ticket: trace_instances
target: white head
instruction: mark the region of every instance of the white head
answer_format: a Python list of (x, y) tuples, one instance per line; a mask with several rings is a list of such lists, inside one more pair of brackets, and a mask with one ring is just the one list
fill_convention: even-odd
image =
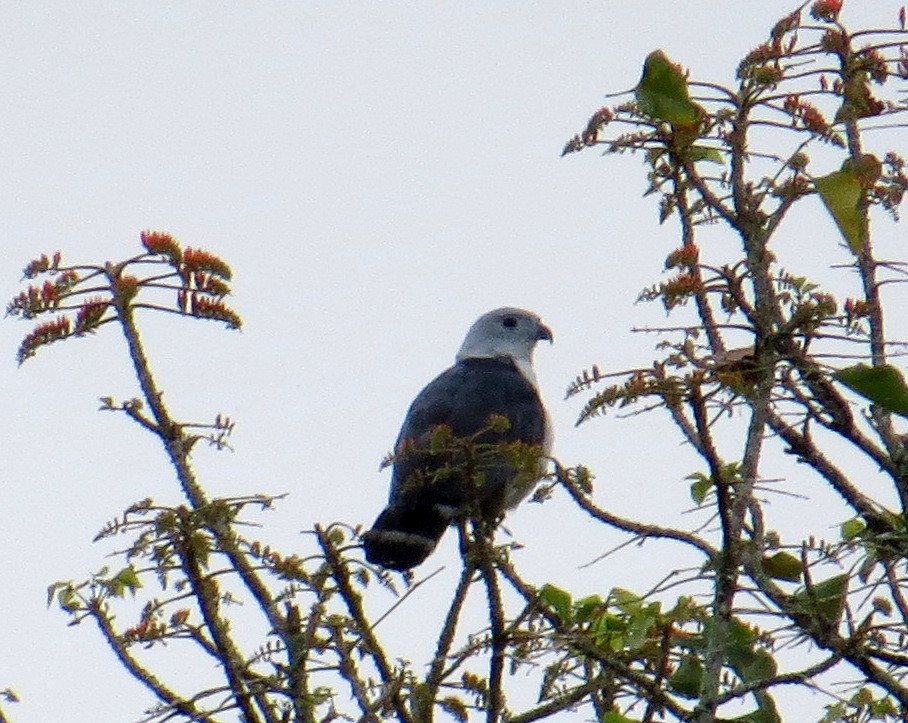
[(523, 309), (512, 307), (502, 307), (482, 315), (470, 328), (456, 357), (457, 362), (469, 358), (511, 357), (523, 374), (535, 385), (536, 381), (532, 366), (532, 357), (537, 342), (541, 340), (553, 341), (553, 334), (537, 315)]

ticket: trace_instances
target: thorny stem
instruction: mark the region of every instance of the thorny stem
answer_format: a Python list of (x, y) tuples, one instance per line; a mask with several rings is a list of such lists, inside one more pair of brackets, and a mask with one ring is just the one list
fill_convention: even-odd
[[(860, 226), (858, 235), (860, 245), (856, 263), (867, 305), (867, 318), (870, 331), (870, 345), (871, 361), (874, 366), (886, 365), (886, 337), (883, 306), (877, 274), (878, 263), (874, 256), (870, 230), (869, 201), (865, 193), (860, 200)], [(871, 409), (872, 420), (892, 459), (901, 460), (905, 458), (904, 445), (893, 429), (892, 416), (889, 412), (874, 405)], [(861, 133), (857, 118), (849, 118), (845, 123), (845, 134), (850, 160), (860, 162), (864, 158)], [(839, 73), (843, 83), (848, 84), (855, 71), (849, 67), (855, 55), (851, 47), (854, 36), (847, 33), (848, 45), (847, 50), (839, 55), (840, 66)], [(903, 463), (895, 484), (903, 514), (908, 512), (908, 474)], [(899, 47), (904, 48), (904, 44), (900, 42)]]
[[(666, 676), (670, 670), (670, 656), (672, 645), (672, 640), (673, 626), (670, 623), (663, 628), (661, 633), (660, 656), (661, 659), (655, 672), (654, 680), (655, 684), (661, 686)], [(641, 723), (653, 723), (655, 716), (660, 712), (655, 700), (651, 699), (647, 701), (647, 706), (643, 717)]]
[[(419, 721), (430, 721), (432, 717), (432, 709), (439, 688), (444, 678), (445, 664), (456, 634), (457, 625), (469, 588), (473, 581), (475, 569), (472, 563), (467, 560), (464, 565), (450, 606), (442, 625), (435, 651), (425, 682), (427, 692), (424, 700), (429, 710), (420, 710)], [(461, 535), (464, 529), (460, 527)]]
[(806, 431), (799, 431), (786, 421), (777, 413), (771, 411), (767, 417), (768, 424), (788, 445), (789, 453), (795, 455), (799, 461), (809, 465), (824, 478), (837, 493), (854, 509), (866, 518), (871, 519), (877, 516), (877, 506), (872, 499), (865, 495), (816, 445), (814, 441)]
[(474, 526), (474, 537), (478, 543), (480, 559), (479, 569), (486, 587), (490, 624), (491, 646), (487, 709), (487, 723), (497, 723), (504, 706), (503, 691), (503, 673), (506, 641), (504, 635), (504, 611), (496, 572), (491, 557), (494, 553), (491, 536), (495, 530), (487, 530), (485, 525)]
[(308, 660), (307, 651), (315, 647), (315, 635), (323, 616), (323, 608), (321, 602), (316, 602), (311, 605), (307, 618), (305, 630), (301, 629), (302, 624), (299, 618), (299, 608), (294, 604), (288, 604), (287, 623), (289, 639), (294, 643), (288, 647), (288, 659), (294, 710), (298, 722), (303, 723), (315, 723), (315, 711), (310, 702), (309, 671), (307, 666)]
[[(129, 302), (116, 292), (117, 279), (124, 266), (108, 265), (105, 270), (113, 290), (112, 303), (116, 310), (137, 378), (145, 401), (151, 410), (156, 433), (164, 446), (185, 495), (194, 509), (199, 509), (209, 504), (207, 496), (196, 478), (189, 461), (189, 454), (192, 442), (173, 419), (163, 401), (163, 393), (155, 382)], [(277, 608), (272, 595), (237, 544), (236, 536), (228, 526), (221, 523), (210, 524), (210, 529), (216, 540), (276, 632), (282, 639), (288, 649), (292, 648), (293, 642), (286, 628), (286, 620)], [(200, 605), (205, 601), (200, 597)]]
[(815, 677), (831, 669), (841, 661), (842, 657), (837, 652), (816, 664), (800, 671), (778, 675), (748, 683), (742, 683), (731, 688), (717, 698), (717, 703), (720, 704), (731, 701), (752, 693), (781, 685), (803, 685)]
[[(606, 699), (611, 681), (608, 676), (598, 672), (598, 664), (588, 659), (583, 661), (584, 673), (587, 679), (587, 685), (594, 680), (596, 684), (589, 694), (596, 721), (603, 721), (611, 708), (611, 704)], [(655, 705), (650, 702), (650, 706), (655, 710)]]
[[(702, 271), (698, 264), (693, 271), (697, 280), (697, 289), (695, 297), (698, 313), (701, 319), (711, 347), (714, 353), (718, 354), (724, 351), (725, 347), (723, 340), (719, 332), (707, 294), (703, 286)], [(672, 180), (674, 191), (674, 195), (678, 208), (678, 216), (682, 229), (682, 246), (687, 247), (695, 247), (695, 231), (686, 188), (682, 179), (681, 171), (675, 161), (673, 165), (673, 173)]]
[(400, 694), (401, 681), (387, 657), (381, 641), (375, 636), (363, 606), (362, 597), (352, 586), (343, 561), (320, 525), (315, 526), (316, 539), (325, 557), (326, 562), (332, 573), (332, 577), (337, 584), (339, 592), (350, 614), (357, 623), (357, 630), (362, 637), (364, 645), (363, 649), (373, 660), (385, 686), (392, 692), (390, 702), (400, 723), (412, 723), (413, 721)]
[(508, 718), (508, 723), (530, 723), (548, 718), (554, 714), (568, 710), (582, 701), (588, 696), (595, 698), (598, 693), (609, 681), (609, 676), (605, 674), (600, 675), (551, 700), (521, 714), (514, 715)]
[(358, 704), (363, 715), (359, 720), (365, 723), (380, 723), (380, 719), (376, 713), (366, 691), (352, 654), (355, 647), (353, 643), (344, 640), (342, 629), (337, 626), (331, 626), (331, 636), (340, 660), (340, 671), (350, 687), (352, 695)]
[(591, 516), (606, 524), (615, 528), (635, 535), (642, 540), (650, 538), (675, 540), (692, 547), (703, 553), (708, 560), (712, 560), (718, 552), (705, 541), (689, 532), (642, 523), (615, 515), (595, 505), (569, 477), (562, 466), (556, 461), (556, 472), (559, 482), (568, 492), (573, 501)]
[[(736, 97), (737, 112), (728, 141), (731, 148), (731, 179), (733, 210), (725, 207), (700, 178), (694, 164), (687, 164), (685, 172), (707, 204), (741, 234), (744, 244), (747, 264), (752, 274), (756, 303), (755, 314), (751, 317), (756, 333), (756, 366), (771, 369), (772, 364), (762, 343), (773, 323), (780, 318), (778, 309), (775, 305), (766, 242), (793, 200), (781, 206), (774, 215), (771, 226), (763, 227), (759, 204), (745, 180), (745, 160), (747, 156), (747, 135), (752, 99), (743, 87)], [(723, 534), (723, 557), (732, 556), (738, 540), (746, 508), (753, 506), (752, 487), (756, 478), (772, 390), (772, 372), (763, 375), (756, 393), (743, 456), (742, 478), (733, 501), (723, 494), (723, 483), (715, 476), (716, 454), (709, 448), (709, 439), (698, 434), (698, 450), (708, 461), (716, 481), (718, 502)], [(707, 654), (707, 667), (701, 699), (706, 702), (716, 694), (723, 660), (723, 630), (730, 618), (737, 577), (735, 559), (722, 559), (718, 573), (719, 582), (714, 603), (718, 623), (714, 628), (716, 638), (710, 648), (714, 655)], [(707, 332), (714, 355), (725, 351), (720, 338), (714, 338), (715, 321), (705, 295), (701, 293), (696, 296), (701, 323)], [(704, 405), (693, 400), (698, 433), (709, 430), (705, 420)], [(685, 241), (692, 232), (687, 214), (682, 213), (682, 237)], [(704, 711), (708, 721), (714, 716), (715, 708), (707, 705)]]
[[(179, 427), (171, 417), (163, 401), (163, 393), (156, 384), (134, 319), (132, 306), (116, 290), (112, 295), (112, 303), (115, 307), (128, 348), (133, 367), (145, 400), (151, 410), (156, 427), (156, 433), (164, 445), (170, 460), (175, 469), (185, 495), (194, 508), (204, 507), (208, 501), (203, 489), (198, 483), (188, 461), (188, 451), (185, 438)], [(123, 265), (108, 265), (107, 272), (112, 289), (116, 289), (117, 281)]]
[(194, 531), (190, 528), (177, 545), (177, 551), (182, 561), (181, 565), (192, 587), (203, 618), (218, 652), (218, 658), (223, 667), (234, 698), (246, 721), (254, 723), (263, 719), (258, 714), (252, 704), (253, 698), (264, 715), (264, 720), (273, 721), (273, 717), (268, 712), (268, 707), (261, 694), (255, 695), (249, 689), (244, 671), (245, 667), (243, 657), (229, 634), (227, 623), (221, 616), (219, 602), (220, 594), (215, 579), (202, 573), (202, 566), (195, 552), (192, 538)]
[(795, 623), (801, 632), (809, 636), (815, 644), (849, 663), (865, 675), (867, 679), (885, 690), (899, 701), (902, 716), (908, 715), (908, 690), (897, 677), (889, 673), (874, 662), (863, 640), (844, 637), (838, 633), (835, 626), (813, 614), (806, 612), (768, 576), (757, 561), (748, 556), (743, 561), (746, 573), (778, 608)]
[[(751, 393), (751, 412), (743, 453), (740, 481), (722, 479), (718, 456), (710, 440), (705, 403), (697, 387), (693, 388), (690, 401), (701, 445), (699, 450), (708, 462), (715, 487), (722, 537), (722, 552), (717, 561), (716, 580), (713, 602), (714, 622), (704, 659), (705, 668), (700, 689), (700, 700), (694, 715), (695, 720), (706, 723), (715, 719), (722, 670), (726, 662), (728, 635), (737, 587), (739, 563), (738, 552), (744, 519), (748, 509), (753, 509), (758, 535), (762, 530), (761, 515), (751, 492), (757, 478), (765, 431), (769, 420), (774, 379), (775, 351), (767, 342), (773, 329), (781, 326), (781, 314), (774, 291), (770, 267), (772, 258), (767, 249), (767, 242), (791, 203), (781, 205), (772, 217), (764, 218), (758, 198), (746, 181), (747, 135), (752, 105), (756, 97), (743, 85), (737, 97), (737, 109), (728, 138), (731, 159), (730, 180), (733, 208), (724, 207), (699, 177), (692, 163), (685, 169), (695, 187), (709, 206), (739, 232), (743, 243), (745, 262), (753, 285), (754, 306), (749, 315), (755, 334), (755, 368), (765, 370)], [(711, 315), (705, 315), (700, 311), (700, 319), (707, 331), (715, 323)], [(741, 297), (740, 289), (732, 288), (731, 293)], [(754, 539), (759, 547), (761, 539)]]
[[(867, 317), (870, 334), (870, 345), (871, 361), (874, 366), (882, 366), (887, 363), (886, 348), (886, 340), (883, 305), (880, 290), (881, 286), (877, 277), (877, 262), (873, 253), (873, 246), (870, 231), (869, 200), (862, 196), (861, 205), (859, 237), (860, 245), (856, 264), (861, 281), (865, 299), (868, 305)], [(896, 460), (904, 455), (903, 445), (894, 432), (891, 414), (877, 407), (872, 407), (871, 412), (874, 423), (891, 457)], [(846, 136), (851, 160), (860, 161), (863, 155), (860, 131), (856, 120), (849, 120), (846, 124)], [(908, 480), (902, 474), (896, 481), (896, 490), (899, 496), (902, 512), (908, 512)], [(842, 72), (843, 80), (846, 75), (844, 66)]]
[(496, 563), (496, 568), (526, 602), (540, 613), (556, 633), (569, 639), (583, 654), (599, 663), (611, 674), (626, 681), (641, 691), (643, 696), (654, 701), (662, 708), (682, 720), (688, 720), (690, 713), (669, 696), (661, 687), (644, 674), (634, 670), (616, 657), (612, 657), (604, 650), (587, 637), (574, 635), (556, 615), (539, 604), (537, 592), (520, 577), (509, 561), (499, 559)]
[(138, 681), (163, 703), (174, 711), (184, 715), (191, 720), (203, 723), (214, 723), (211, 718), (199, 711), (193, 703), (184, 699), (168, 687), (146, 668), (130, 653), (128, 648), (120, 638), (114, 629), (110, 615), (102, 609), (100, 603), (93, 603), (89, 608), (89, 613), (96, 623), (98, 628), (108, 645), (123, 667)]
[(908, 600), (906, 600), (901, 584), (896, 575), (893, 563), (887, 562), (885, 565), (888, 585), (902, 620), (903, 625), (908, 626)]
[(704, 656), (704, 670), (699, 692), (699, 702), (693, 714), (693, 720), (699, 723), (708, 723), (714, 720), (718, 706), (717, 700), (721, 679), (721, 672), (727, 657), (727, 646), (734, 599), (737, 590), (738, 570), (738, 550), (741, 531), (741, 521), (737, 516), (737, 506), (734, 500), (733, 480), (725, 479), (721, 462), (713, 444), (708, 422), (706, 404), (697, 386), (691, 389), (690, 402), (699, 435), (702, 440), (716, 494), (722, 537), (721, 551), (715, 561), (716, 579), (712, 603), (714, 620)]

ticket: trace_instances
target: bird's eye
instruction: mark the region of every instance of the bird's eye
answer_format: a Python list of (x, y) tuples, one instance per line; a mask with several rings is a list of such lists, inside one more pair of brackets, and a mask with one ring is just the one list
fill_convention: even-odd
[(507, 328), (515, 328), (517, 325), (517, 318), (513, 316), (506, 316), (503, 320), (503, 325)]

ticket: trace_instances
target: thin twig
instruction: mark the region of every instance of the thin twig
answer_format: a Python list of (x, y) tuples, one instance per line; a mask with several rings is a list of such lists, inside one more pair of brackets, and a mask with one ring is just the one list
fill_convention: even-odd
[(713, 559), (717, 552), (713, 547), (699, 537), (685, 531), (637, 522), (629, 519), (620, 517), (596, 506), (580, 488), (570, 480), (563, 467), (556, 462), (556, 473), (559, 483), (566, 489), (573, 500), (586, 512), (596, 519), (617, 529), (637, 535), (642, 539), (652, 538), (657, 539), (668, 539), (678, 541), (695, 548), (701, 552), (709, 559)]
[(314, 531), (318, 542), (339, 592), (350, 614), (356, 622), (358, 631), (364, 642), (364, 650), (373, 660), (384, 684), (390, 692), (390, 703), (398, 720), (402, 723), (413, 723), (400, 692), (401, 680), (388, 659), (381, 641), (374, 634), (364, 609), (361, 595), (351, 585), (348, 572), (321, 525), (316, 525)]

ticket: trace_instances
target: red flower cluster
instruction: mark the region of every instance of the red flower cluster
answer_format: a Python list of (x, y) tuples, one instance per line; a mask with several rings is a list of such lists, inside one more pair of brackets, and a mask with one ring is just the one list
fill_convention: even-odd
[(830, 131), (830, 125), (818, 108), (809, 103), (802, 101), (798, 95), (790, 95), (786, 97), (783, 106), (784, 110), (790, 114), (796, 125), (799, 120), (805, 129), (822, 136)]
[(625, 396), (628, 402), (645, 395), (650, 391), (652, 386), (643, 372), (638, 371), (633, 373), (625, 383), (624, 387)]
[(34, 278), (39, 274), (58, 268), (61, 261), (61, 251), (56, 251), (50, 259), (46, 254), (42, 254), (39, 258), (33, 260), (27, 265), (23, 271), (24, 278)]
[(872, 47), (865, 47), (856, 54), (856, 59), (858, 62), (858, 67), (867, 72), (875, 83), (882, 85), (887, 80), (889, 72), (887, 68), (886, 61), (879, 49)]
[(7, 313), (11, 315), (21, 315), (24, 319), (29, 319), (49, 310), (56, 308), (64, 295), (78, 283), (80, 277), (75, 272), (70, 270), (62, 273), (55, 281), (46, 280), (42, 286), (33, 285), (18, 294), (10, 303), (7, 308)]
[(771, 31), (771, 38), (778, 43), (785, 34), (796, 30), (800, 27), (801, 19), (801, 10), (798, 9), (778, 21)]
[(169, 233), (147, 230), (141, 232), (140, 237), (141, 243), (149, 253), (167, 257), (173, 263), (179, 263), (182, 257), (182, 251), (178, 242)]
[(201, 272), (196, 272), (192, 274), (192, 282), (196, 290), (219, 297), (227, 296), (230, 292), (229, 286), (214, 275)]
[(193, 272), (204, 271), (224, 279), (229, 281), (232, 277), (232, 272), (228, 264), (218, 257), (204, 250), (187, 247), (183, 253), (183, 271), (188, 272)]
[(812, 5), (811, 12), (812, 17), (819, 21), (832, 22), (836, 21), (841, 11), (843, 4), (843, 0), (818, 0)]
[(138, 642), (147, 642), (165, 637), (167, 630), (166, 625), (160, 621), (154, 620), (149, 617), (144, 617), (138, 624), (125, 630), (123, 634), (127, 641)]
[[(226, 323), (229, 328), (238, 329), (242, 326), (242, 321), (238, 314), (225, 305), (223, 301), (211, 299), (196, 293), (190, 293), (189, 298), (189, 312), (192, 316), (216, 320)], [(181, 303), (185, 303), (185, 299), (180, 299)]]
[(17, 353), (17, 360), (20, 365), (28, 358), (34, 355), (38, 348), (71, 335), (71, 323), (68, 317), (60, 316), (55, 319), (36, 326), (34, 330), (24, 338)]
[(109, 306), (110, 303), (100, 298), (93, 298), (86, 301), (79, 309), (76, 316), (74, 334), (80, 336), (93, 330), (100, 322), (105, 312)]
[(581, 136), (582, 142), (587, 145), (592, 145), (596, 143), (598, 139), (598, 133), (600, 129), (611, 121), (614, 115), (612, 110), (607, 107), (601, 107), (590, 119), (586, 127)]
[(43, 312), (55, 307), (58, 302), (58, 295), (54, 286), (50, 281), (46, 281), (42, 287), (30, 286), (13, 298), (7, 308), (7, 313), (11, 315), (20, 315), (26, 319), (32, 318)]
[(189, 618), (191, 613), (190, 609), (186, 608), (182, 608), (172, 613), (170, 620), (171, 627), (179, 627), (185, 624)]
[(847, 55), (849, 48), (849, 37), (845, 32), (837, 29), (830, 29), (825, 32), (820, 41), (820, 47), (824, 50), (835, 54), (842, 58)]
[(702, 288), (701, 282), (697, 275), (689, 271), (681, 273), (663, 283), (660, 290), (663, 303), (666, 309), (669, 310), (683, 303), (690, 297), (697, 293)]
[(844, 303), (844, 309), (849, 325), (853, 324), (856, 320), (870, 315), (871, 307), (871, 302), (862, 299), (848, 298)]
[(666, 269), (678, 268), (681, 267), (691, 269), (696, 268), (699, 258), (699, 248), (694, 244), (688, 244), (674, 250), (666, 257), (665, 264)]

